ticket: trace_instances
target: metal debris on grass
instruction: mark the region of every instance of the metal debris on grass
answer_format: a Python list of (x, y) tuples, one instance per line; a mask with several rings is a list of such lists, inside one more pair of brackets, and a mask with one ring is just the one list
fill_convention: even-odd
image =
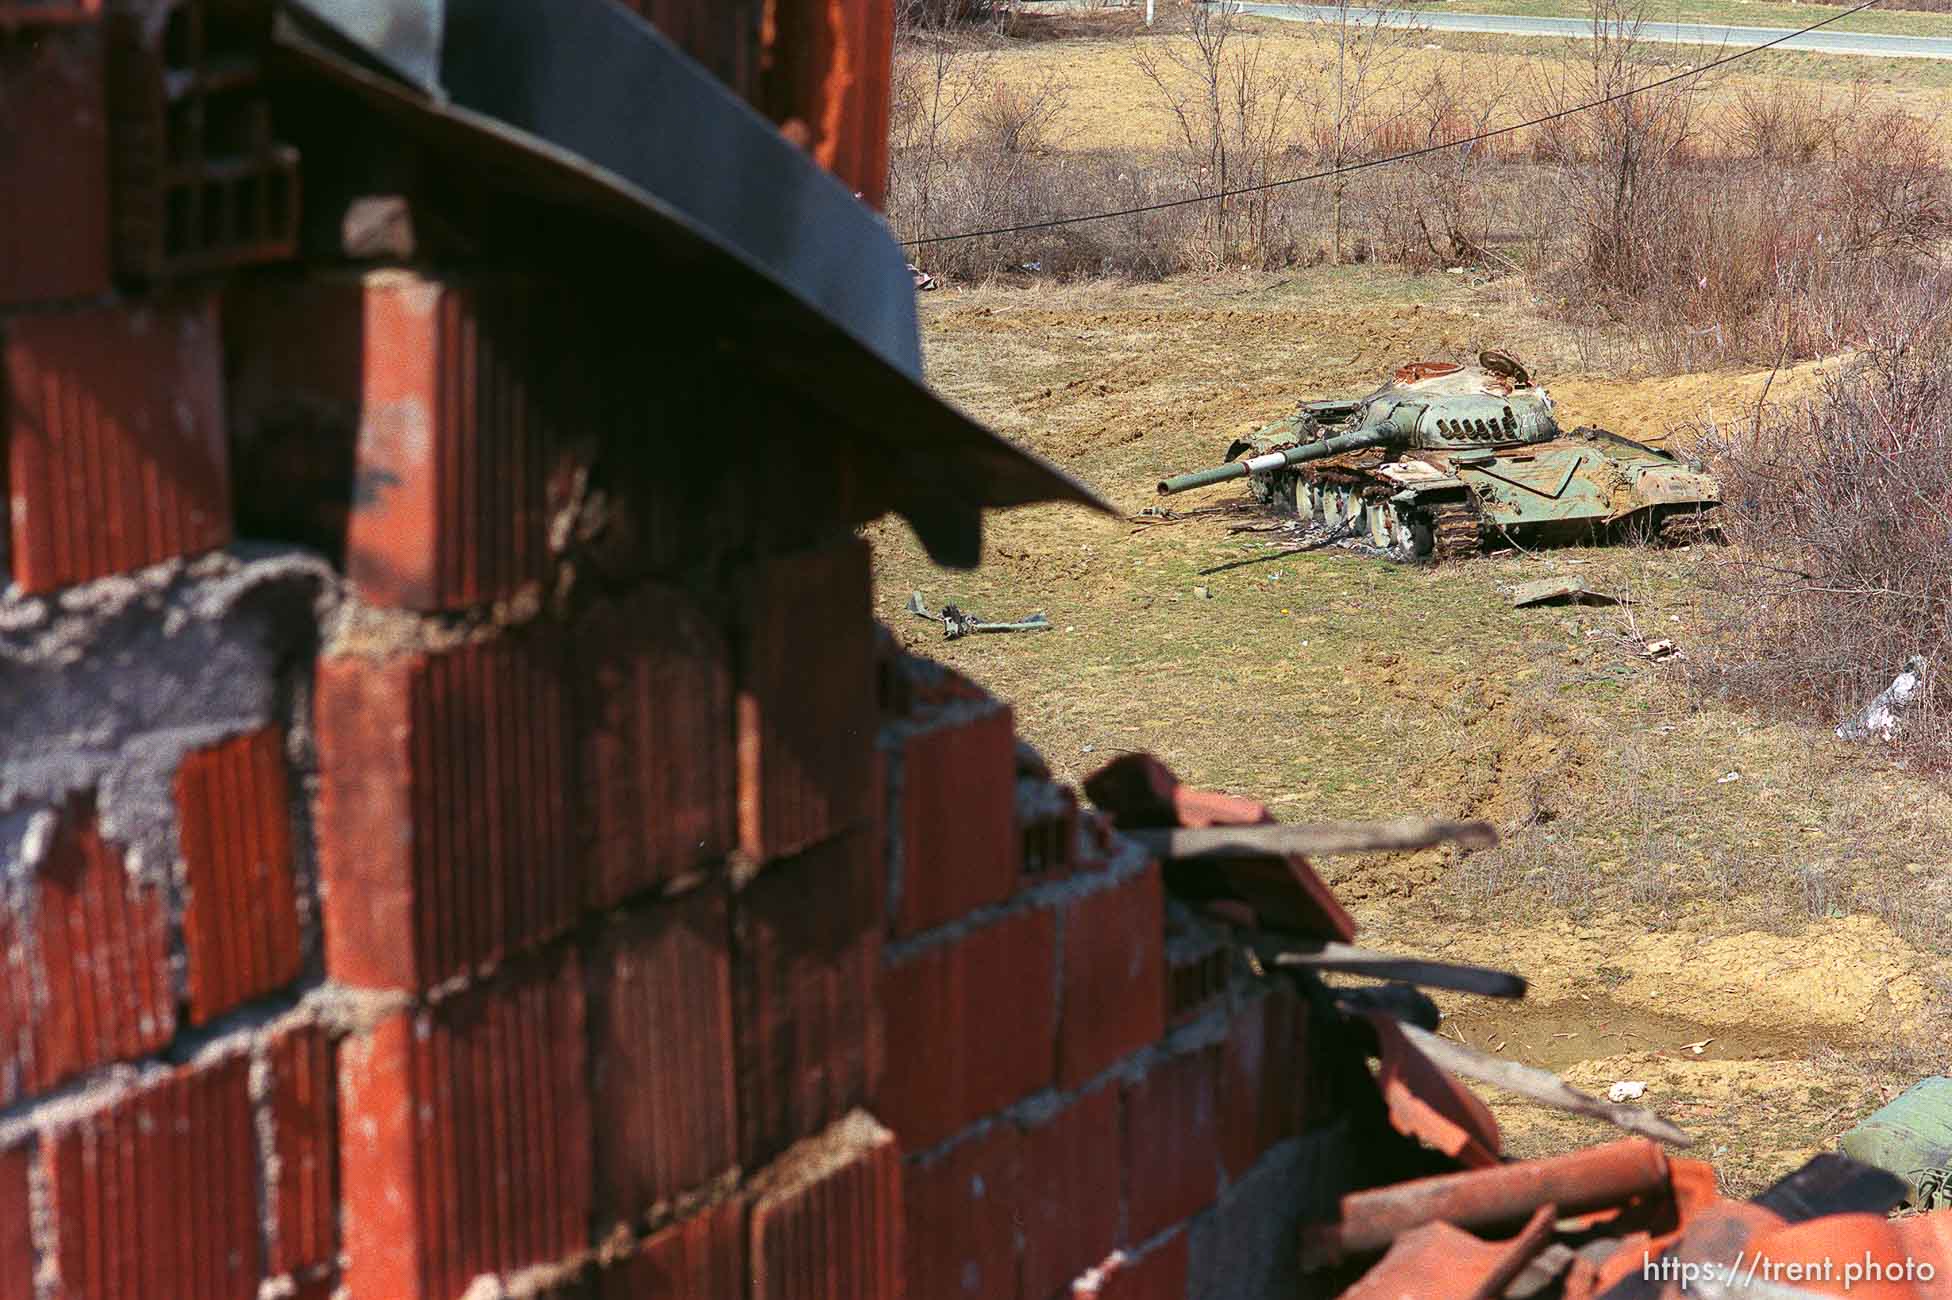
[(1913, 655), (1889, 685), (1872, 700), (1859, 715), (1839, 726), (1835, 733), (1840, 740), (1861, 740), (1874, 737), (1888, 742), (1896, 736), (1901, 727), (1901, 716), (1918, 697), (1924, 684), (1929, 664), (1922, 655)]
[(1617, 598), (1607, 594), (1589, 590), (1580, 578), (1549, 578), (1521, 584), (1512, 589), (1511, 601), (1514, 608), (1521, 608), (1553, 604), (1605, 605), (1619, 604)]
[(912, 591), (907, 611), (926, 620), (943, 623), (945, 638), (951, 640), (978, 633), (996, 633), (1049, 630), (1052, 624), (1041, 610), (1015, 622), (992, 622), (983, 620), (980, 616), (962, 610), (954, 604), (946, 604), (938, 614), (929, 610), (920, 591)]

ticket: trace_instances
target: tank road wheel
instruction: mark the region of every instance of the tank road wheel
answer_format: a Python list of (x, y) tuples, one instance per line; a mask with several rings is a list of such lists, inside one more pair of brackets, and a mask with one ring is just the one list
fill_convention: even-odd
[(1431, 550), (1432, 533), (1421, 512), (1386, 501), (1376, 505), (1375, 510), (1381, 526), (1372, 526), (1371, 542), (1384, 552), (1390, 560), (1401, 563), (1412, 563), (1426, 557)]
[(1393, 544), (1398, 524), (1396, 508), (1388, 501), (1371, 501), (1368, 506), (1368, 541), (1379, 549), (1389, 549)]
[(1307, 512), (1306, 517), (1312, 522), (1319, 525), (1326, 523), (1326, 503), (1324, 490), (1320, 483), (1312, 481), (1306, 487)]
[(1344, 531), (1351, 531), (1360, 535), (1364, 528), (1361, 499), (1347, 487), (1338, 485), (1330, 488), (1329, 524)]
[(1248, 481), (1250, 492), (1257, 503), (1291, 514), (1296, 512), (1298, 477), (1291, 469), (1249, 475)]

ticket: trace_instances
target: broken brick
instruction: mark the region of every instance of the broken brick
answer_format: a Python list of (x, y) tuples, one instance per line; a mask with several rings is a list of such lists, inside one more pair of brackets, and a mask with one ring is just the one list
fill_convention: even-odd
[(1169, 1027), (1184, 1024), (1226, 1000), (1233, 975), (1232, 953), (1213, 930), (1194, 921), (1183, 907), (1169, 904), (1165, 915), (1166, 933), (1164, 946), (1166, 1017)]
[(903, 1232), (904, 1209), (902, 1160), (894, 1136), (863, 1112), (855, 1111), (816, 1136), (793, 1145), (760, 1178), (754, 1190), (749, 1223), (750, 1300), (896, 1300), (905, 1295)]
[(728, 1201), (654, 1234), (627, 1258), (604, 1272), (599, 1290), (602, 1300), (745, 1300), (747, 1275), (745, 1205), (737, 1200)]
[(501, 1275), (567, 1256), (588, 1245), (592, 1130), (585, 1069), (585, 1010), (580, 974), (572, 961), (520, 963), (502, 980), (469, 990), (425, 1011), (396, 1013), (367, 1035), (342, 1041), (339, 1058), (340, 1147), (346, 1290), (352, 1300), (449, 1300), (484, 1272)]
[(107, 3), (102, 16), (108, 53), (107, 97), (113, 153), (114, 249), (117, 273), (150, 284), (290, 258), (297, 250), (299, 188), (297, 151), (275, 139), (263, 73), (264, 19), (255, 22), (208, 0), (155, 0), (141, 7)]
[(194, 299), (162, 305), (121, 305), (15, 316), (0, 329), (4, 349), (5, 433), (13, 578), (26, 593), (41, 593), (222, 546), (232, 537), (218, 321), (210, 299)]
[(1235, 923), (1349, 942), (1357, 930), (1353, 919), (1302, 854), (1244, 852), (1230, 857), (1204, 856), (1196, 860), (1166, 862), (1165, 879), (1174, 895), (1188, 901), (1200, 901), (1213, 914), (1232, 913)]
[(1086, 1278), (1075, 1284), (1070, 1294), (1073, 1300), (1183, 1300), (1187, 1293), (1190, 1250), (1188, 1233), (1180, 1232), (1140, 1257), (1121, 1251), (1109, 1257)]
[[(278, 1292), (287, 1300), (341, 1300), (341, 1295), (338, 1276), (330, 1271), (310, 1277), (292, 1280), (290, 1292)], [(264, 1295), (267, 1291), (261, 1288), (259, 1295)]]
[(1150, 863), (1141, 871), (1115, 885), (1072, 902), (1062, 910), (1061, 1019), (1058, 1040), (1058, 1083), (1066, 1089), (1087, 1081), (1129, 1053), (1161, 1037), (1164, 1033), (1163, 898), (1158, 867)]
[(1205, 1208), (1216, 1198), (1219, 1184), (1217, 1074), (1217, 1049), (1200, 1049), (1165, 1060), (1123, 1088), (1124, 1189), (1127, 1201), (1126, 1240), (1142, 1242)]
[[(0, 307), (99, 296), (110, 289), (108, 144), (103, 52), (99, 27), (91, 22), (38, 33), (35, 39), (0, 44), (0, 84), (7, 88), (0, 110), (0, 189)], [(0, 28), (15, 9), (0, 3)]]
[[(869, 820), (870, 770), (876, 721), (875, 682), (868, 554), (865, 544), (852, 538), (820, 549), (767, 560), (752, 568), (742, 588), (738, 692), (739, 829), (742, 849), (758, 861), (792, 853)], [(818, 611), (817, 625), (808, 622), (808, 611)]]
[(591, 997), (594, 1103), (597, 1127), (605, 1139), (596, 1146), (597, 1207), (601, 1223), (633, 1222), (656, 1203), (701, 1186), (738, 1162), (731, 988), (730, 927), (724, 890), (714, 885), (654, 906), (610, 928), (586, 960)]
[(1305, 1104), (1305, 1074), (1300, 1062), (1308, 1007), (1291, 990), (1277, 987), (1238, 1015), (1231, 1026), (1220, 1058), (1219, 1095), (1222, 1159), (1230, 1179), (1240, 1180), (1267, 1149), (1299, 1132)]
[(24, 1142), (0, 1150), (0, 1300), (36, 1300), (36, 1257), (30, 1200), (30, 1173), (34, 1155), (31, 1145)]
[(401, 270), (336, 271), (247, 282), (230, 294), (231, 401), (238, 427), (240, 507), (250, 509), (252, 487), (267, 486), (287, 518), (266, 518), (275, 536), (289, 536), (294, 515), (306, 540), (340, 554), (352, 590), (369, 603), (420, 610), (450, 610), (502, 600), (549, 576), (553, 563), (548, 543), (557, 450), (587, 423), (585, 387), (572, 381), (575, 344), (558, 294), (528, 277), (498, 273), (432, 278)]
[(25, 908), (0, 914), (0, 949), (8, 974), (0, 983), (0, 1106), (44, 1092), (95, 1066), (154, 1053), (173, 1036), (176, 1018), (168, 970), (167, 908), (159, 887), (132, 880), (119, 853), (98, 834), (91, 801), (74, 802), (58, 816), (43, 860), (34, 872)]
[(737, 1030), (741, 1164), (753, 1169), (793, 1140), (809, 1135), (872, 1097), (883, 1067), (883, 1032), (877, 989), (881, 960), (881, 903), (868, 835), (858, 831), (767, 869), (734, 898), (734, 1005)]
[(887, 1039), (903, 1049), (888, 1065), (874, 1110), (914, 1148), (930, 1148), (974, 1121), (1050, 1084), (1054, 1065), (1057, 947), (1053, 912), (1040, 908), (1026, 908), (887, 966), (880, 978)]
[(192, 1022), (198, 1024), (293, 980), (299, 972), (301, 956), (293, 872), (288, 790), (279, 730), (266, 728), (187, 755), (177, 771), (175, 798), (187, 898), (183, 923)]
[(1204, 791), (1185, 786), (1161, 761), (1147, 753), (1130, 753), (1114, 759), (1084, 779), (1084, 790), (1097, 806), (1111, 816), (1120, 829), (1156, 827), (1186, 827), (1195, 828), (1272, 823), (1272, 815), (1264, 804), (1224, 793)]
[(1022, 1272), (1024, 1296), (1054, 1296), (1066, 1282), (1109, 1253), (1118, 1241), (1123, 1206), (1119, 1192), (1122, 1161), (1119, 1090), (1113, 1085), (1079, 1096), (1049, 1120), (1023, 1131), (1020, 1211), (1025, 1239)]
[(41, 1157), (49, 1194), (60, 1294), (99, 1300), (135, 1300), (150, 1296), (248, 1297), (255, 1295), (263, 1268), (256, 1187), (258, 1156), (249, 1091), (249, 1060), (242, 1054), (174, 1069), (43, 1136)]
[(806, 150), (870, 207), (879, 208), (884, 202), (888, 168), (888, 122), (894, 11), (880, 4), (843, 4), (804, 10), (785, 6), (762, 28), (763, 110)]
[(1015, 817), (1018, 830), (1020, 871), (1025, 885), (1034, 885), (1066, 876), (1077, 862), (1075, 847), (1078, 835), (1079, 810), (1074, 792), (1043, 777), (1020, 776), (1016, 783)]
[(1005, 706), (954, 720), (899, 738), (898, 818), (892, 831), (899, 836), (898, 909), (893, 920), (895, 934), (908, 934), (939, 926), (978, 908), (1003, 901), (1016, 890), (1019, 848), (1015, 841), (1015, 763), (1012, 712)]
[(268, 1269), (271, 1274), (297, 1274), (334, 1261), (338, 1253), (337, 1132), (333, 1107), (336, 1094), (335, 1047), (327, 1030), (317, 1023), (299, 1023), (276, 1031), (267, 1048), (269, 1142), (272, 1164), (267, 1171), (267, 1201), (271, 1216)]
[(730, 659), (724, 637), (692, 600), (677, 589), (646, 585), (625, 599), (596, 605), (578, 624), (573, 638), (577, 659), (579, 744), (586, 787), (584, 820), (594, 834), (587, 884), (591, 906), (607, 906), (695, 867), (721, 859), (735, 845), (736, 776)]
[(578, 916), (581, 891), (571, 819), (565, 694), (560, 649), (552, 638), (534, 634), (378, 662), (349, 657), (321, 660), (316, 705), (320, 776), (318, 831), (327, 974), (354, 986), (424, 989), (565, 930)]
[(1016, 1235), (1022, 1189), (1020, 1181), (1020, 1134), (1014, 1126), (1003, 1122), (974, 1137), (960, 1142), (940, 1157), (922, 1165), (911, 1163), (904, 1169), (904, 1190), (907, 1287), (916, 1296), (958, 1297), (962, 1300), (1018, 1300), (1019, 1265)]

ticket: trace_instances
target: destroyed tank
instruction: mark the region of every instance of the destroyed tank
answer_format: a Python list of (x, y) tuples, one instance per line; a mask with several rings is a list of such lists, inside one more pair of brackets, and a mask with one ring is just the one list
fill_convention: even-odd
[(1472, 366), (1438, 360), (1406, 364), (1375, 392), (1357, 399), (1302, 402), (1296, 413), (1232, 443), (1221, 466), (1168, 478), (1157, 485), (1159, 494), (1172, 494), (1245, 477), (1256, 499), (1363, 539), (1399, 560), (1447, 559), (1477, 553), (1487, 541), (1507, 540), (1520, 546), (1598, 539), (1637, 529), (1647, 536), (1702, 531), (1719, 499), (1719, 486), (1700, 464), (1685, 462), (1672, 453), (1592, 426), (1562, 432), (1549, 394), (1508, 354), (1485, 351)]

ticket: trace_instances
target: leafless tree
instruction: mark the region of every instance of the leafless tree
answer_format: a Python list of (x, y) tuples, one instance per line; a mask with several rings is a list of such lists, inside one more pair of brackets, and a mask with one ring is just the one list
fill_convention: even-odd
[[(1315, 153), (1323, 167), (1339, 170), (1372, 154), (1383, 119), (1378, 107), (1399, 85), (1405, 57), (1426, 33), (1424, 28), (1381, 0), (1326, 0), (1321, 15), (1311, 21), (1317, 40), (1312, 70), (1301, 91), (1314, 116)], [(1338, 174), (1331, 180), (1333, 260), (1340, 264), (1344, 257), (1348, 177)]]
[(936, 198), (954, 129), (963, 113), (984, 86), (992, 84), (991, 53), (972, 40), (965, 27), (970, 6), (959, 0), (906, 0), (898, 9), (890, 104), (890, 194), (913, 195), (913, 202), (897, 215), (906, 235), (920, 239), (935, 234)]
[[(1558, 112), (1586, 103), (1598, 106), (1555, 119), (1539, 135), (1541, 153), (1552, 168), (1566, 215), (1576, 223), (1588, 272), (1597, 284), (1629, 296), (1642, 292), (1662, 274), (1646, 253), (1660, 242), (1650, 237), (1682, 181), (1676, 172), (1696, 147), (1704, 76), (1692, 75), (1669, 81), (1677, 69), (1668, 63), (1675, 47), (1661, 52), (1643, 37), (1647, 0), (1591, 0), (1592, 37), (1561, 60), (1543, 62), (1535, 88), (1534, 114)], [(1692, 64), (1708, 61), (1696, 52)]]
[(1394, 257), (1411, 265), (1427, 261), (1445, 266), (1487, 261), (1493, 210), (1491, 195), (1500, 179), (1486, 177), (1487, 166), (1510, 151), (1510, 136), (1472, 140), (1496, 127), (1505, 116), (1510, 94), (1503, 85), (1490, 85), (1477, 94), (1468, 93), (1455, 79), (1438, 69), (1418, 85), (1412, 98), (1416, 111), (1402, 114), (1408, 129), (1395, 144), (1410, 149), (1447, 145), (1404, 165), (1411, 180), (1407, 201), (1386, 205), (1379, 223), (1392, 238)]
[(1216, 266), (1244, 253), (1265, 257), (1269, 251), (1270, 191), (1263, 190), (1236, 198), (1229, 193), (1272, 181), (1281, 160), (1292, 152), (1294, 86), (1265, 55), (1265, 41), (1242, 30), (1236, 14), (1224, 5), (1193, 6), (1184, 32), (1146, 43), (1134, 60), (1172, 116), (1181, 152), (1203, 193), (1221, 196), (1205, 206), (1202, 224), (1209, 260)]

